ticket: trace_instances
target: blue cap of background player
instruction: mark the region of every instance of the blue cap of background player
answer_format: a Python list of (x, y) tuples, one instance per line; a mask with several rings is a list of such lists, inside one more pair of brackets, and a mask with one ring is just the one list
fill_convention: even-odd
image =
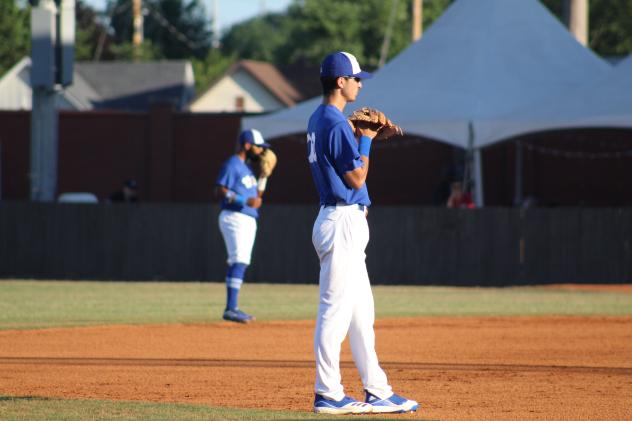
[(372, 74), (361, 70), (360, 66), (355, 56), (346, 52), (336, 52), (328, 55), (322, 62), (320, 70), (320, 76), (330, 78), (349, 76), (358, 77), (362, 79), (367, 79), (372, 77)]
[(254, 129), (249, 129), (242, 131), (239, 137), (239, 141), (241, 145), (248, 143), (258, 146), (266, 148), (270, 147), (270, 144), (265, 141), (262, 135), (258, 130)]

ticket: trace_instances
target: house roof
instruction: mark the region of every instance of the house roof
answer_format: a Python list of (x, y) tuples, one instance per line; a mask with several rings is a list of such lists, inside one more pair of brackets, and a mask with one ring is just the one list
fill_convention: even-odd
[[(32, 94), (30, 86), (31, 70), (31, 57), (25, 56), (18, 62), (4, 75), (0, 79), (0, 109), (31, 109), (32, 98)], [(85, 80), (75, 73), (74, 77), (73, 84), (64, 89), (57, 92), (55, 102), (57, 107), (61, 109), (88, 110), (93, 109), (93, 102), (100, 99), (99, 95), (85, 82)]]
[(193, 75), (190, 63), (184, 60), (171, 60), (167, 61), (131, 62), (114, 61), (100, 62), (75, 62), (75, 72), (98, 96), (97, 108), (120, 108), (136, 110), (147, 109), (152, 102), (159, 101), (167, 101), (172, 102), (179, 108), (184, 108), (194, 95), (194, 84)]
[(133, 62), (114, 61), (96, 62), (75, 62), (75, 71), (93, 87), (103, 101), (127, 95), (160, 89), (165, 87), (186, 84), (185, 76), (187, 61), (167, 61)]
[(230, 67), (226, 74), (231, 75), (243, 70), (247, 72), (269, 91), (281, 102), (287, 106), (292, 106), (303, 99), (301, 94), (283, 75), (275, 66), (269, 63), (265, 62), (250, 60), (240, 60)]
[[(59, 92), (59, 96), (76, 110), (87, 110), (95, 108), (104, 108), (143, 111), (148, 109), (153, 102), (171, 102), (179, 109), (184, 109), (194, 95), (194, 79), (191, 64), (187, 61), (124, 62), (112, 62), (76, 62), (75, 65), (72, 85)], [(28, 94), (27, 103), (30, 108), (30, 75), (31, 61), (30, 57), (25, 57), (0, 79), (0, 83), (6, 91), (0, 104), (6, 108), (16, 108), (15, 102), (23, 108), (25, 100), (20, 98)], [(24, 81), (22, 88), (14, 82), (19, 78)]]

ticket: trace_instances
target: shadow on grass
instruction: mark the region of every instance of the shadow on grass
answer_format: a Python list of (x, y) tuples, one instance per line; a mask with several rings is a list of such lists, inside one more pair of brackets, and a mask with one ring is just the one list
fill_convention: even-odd
[(47, 401), (52, 399), (44, 397), (28, 396), (17, 397), (13, 396), (4, 396), (0, 395), (0, 401)]
[[(279, 418), (272, 418), (281, 421), (291, 421), (312, 419), (320, 421), (339, 421), (347, 419), (352, 419), (358, 421), (364, 419), (372, 421), (385, 421), (392, 420), (398, 417), (406, 416), (408, 414), (390, 414), (390, 416), (384, 417), (379, 416), (376, 414), (352, 415), (334, 416), (324, 416), (310, 413), (302, 416), (294, 417), (291, 416)], [(0, 395), (0, 402), (13, 402), (17, 403), (22, 402), (38, 402), (55, 401), (59, 399), (45, 397), (31, 396), (8, 396)], [(423, 418), (419, 421), (439, 421), (441, 420)], [(258, 417), (254, 417), (251, 419), (259, 419)]]
[[(320, 421), (339, 421), (347, 419), (351, 419), (359, 421), (364, 419), (372, 421), (386, 421), (404, 417), (411, 414), (390, 414), (391, 416), (387, 418), (381, 417), (376, 417), (376, 414), (359, 414), (357, 415), (348, 415), (327, 417), (323, 417), (319, 415), (315, 415), (313, 419), (316, 419)], [(278, 421), (295, 421), (299, 418), (279, 418)], [(423, 418), (418, 421), (442, 421), (437, 419), (430, 419)], [(300, 418), (304, 420), (305, 418)]]

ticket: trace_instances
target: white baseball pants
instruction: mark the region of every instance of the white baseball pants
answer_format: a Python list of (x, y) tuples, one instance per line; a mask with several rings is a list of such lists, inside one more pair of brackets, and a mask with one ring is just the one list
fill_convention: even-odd
[(227, 210), (222, 210), (219, 215), (219, 227), (225, 242), (228, 257), (227, 260), (228, 266), (237, 263), (241, 263), (249, 265), (251, 261), (251, 255), (255, 239), (257, 227), (257, 220), (253, 217), (239, 212)]
[(320, 260), (320, 277), (319, 281), (320, 297), (314, 343), (316, 366), (315, 392), (330, 399), (339, 400), (345, 397), (339, 366), (341, 345), (348, 333), (353, 358), (365, 389), (376, 396), (384, 398), (391, 396), (392, 392), (385, 373), (380, 367), (375, 349), (374, 318), (374, 303), (365, 261), (365, 251), (369, 238), (368, 225), (364, 211), (359, 209), (357, 205), (322, 207), (313, 227), (312, 241)]

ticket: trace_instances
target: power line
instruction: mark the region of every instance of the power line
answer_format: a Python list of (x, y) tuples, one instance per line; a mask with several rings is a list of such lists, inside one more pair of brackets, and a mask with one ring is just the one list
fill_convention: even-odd
[(113, 16), (125, 12), (131, 5), (131, 1), (127, 1), (118, 5), (117, 7), (113, 7), (108, 15), (107, 23), (103, 25), (103, 31), (101, 32), (93, 58), (93, 61), (99, 61), (103, 50), (108, 29), (111, 24)]
[(208, 46), (207, 41), (193, 41), (181, 32), (164, 17), (160, 12), (150, 5), (149, 7), (144, 7), (143, 10), (144, 15), (149, 14), (155, 19), (158, 24), (164, 28), (173, 36), (178, 40), (188, 47), (190, 50), (194, 51), (200, 48)]
[[(161, 12), (155, 9), (153, 5), (145, 3), (144, 2), (142, 10), (144, 15), (151, 15), (158, 24), (165, 29), (175, 38), (186, 46), (192, 51), (205, 47), (209, 44), (205, 41), (193, 41), (181, 32), (164, 17)], [(108, 28), (111, 24), (113, 16), (126, 12), (130, 8), (132, 4), (131, 0), (128, 0), (111, 9), (108, 15), (108, 22), (100, 36), (99, 39), (93, 60), (99, 62)]]

